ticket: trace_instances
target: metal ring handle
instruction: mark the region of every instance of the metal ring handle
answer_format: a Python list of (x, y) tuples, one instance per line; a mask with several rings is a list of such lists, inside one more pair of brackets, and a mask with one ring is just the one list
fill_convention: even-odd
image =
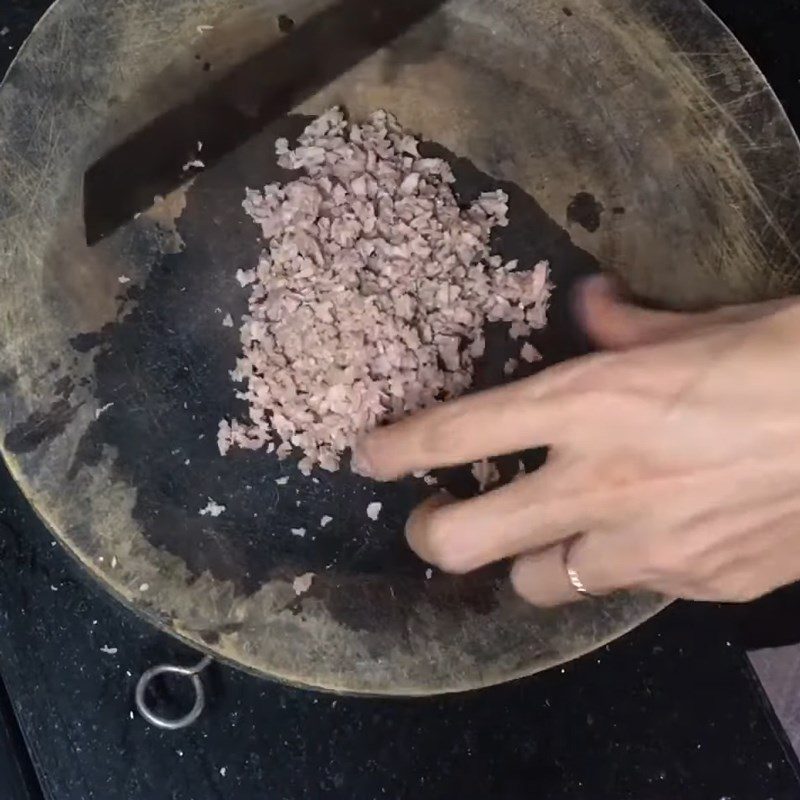
[[(142, 717), (151, 724), (163, 730), (180, 730), (191, 726), (201, 715), (205, 706), (205, 693), (199, 674), (208, 667), (212, 660), (210, 656), (205, 656), (195, 667), (183, 667), (165, 664), (156, 666), (147, 670), (140, 678), (136, 686), (135, 699), (137, 709)], [(157, 677), (164, 674), (172, 674), (190, 678), (195, 694), (195, 701), (193, 707), (185, 716), (175, 719), (171, 719), (160, 716), (151, 710), (145, 700), (145, 693), (151, 682)]]

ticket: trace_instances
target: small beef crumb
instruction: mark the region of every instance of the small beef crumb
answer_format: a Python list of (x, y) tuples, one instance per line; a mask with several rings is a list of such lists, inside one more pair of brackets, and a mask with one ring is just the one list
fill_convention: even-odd
[(218, 503), (209, 496), (207, 505), (198, 512), (202, 516), (210, 516), (216, 518), (226, 511), (226, 506)]
[(478, 483), (480, 492), (484, 492), (489, 487), (499, 482), (501, 478), (498, 468), (495, 463), (487, 459), (472, 463), (471, 471), (473, 476)]
[(375, 111), (364, 124), (349, 123), (340, 108), (332, 108), (309, 125), (293, 148), (285, 138), (275, 142), (280, 167), (306, 173), (291, 182), (247, 190), (243, 208), (260, 227), (266, 246), (255, 269), (236, 271), (237, 282), (250, 289), (249, 308), (241, 328), (242, 354), (231, 376), (245, 388), (236, 395), (249, 403), (249, 420), (222, 420), (217, 441), (223, 456), (233, 446), (255, 450), (277, 441), (276, 454), (283, 460), (296, 448), (303, 454), (297, 468), (307, 476), (315, 466), (333, 472), (339, 469), (341, 456), (366, 430), (462, 394), (472, 385), (475, 360), (485, 352), (484, 323), (509, 322), (518, 337), (545, 326), (551, 288), (547, 261), (524, 268), (489, 252), (491, 229), (508, 225), (508, 197), (503, 191), (485, 192), (467, 207), (460, 207), (452, 188), (454, 175), (445, 160), (420, 156), (417, 140), (402, 129), (391, 113)]
[(313, 580), (315, 577), (315, 573), (309, 572), (297, 577), (293, 581), (293, 588), (295, 593), (298, 597), (307, 592), (308, 592), (311, 587)]
[(512, 358), (507, 360), (504, 365), (504, 375), (508, 377), (512, 375), (517, 369), (519, 365), (518, 360)]
[(528, 363), (533, 363), (542, 360), (542, 356), (535, 347), (529, 343), (525, 343), (521, 349), (520, 355), (522, 359)]

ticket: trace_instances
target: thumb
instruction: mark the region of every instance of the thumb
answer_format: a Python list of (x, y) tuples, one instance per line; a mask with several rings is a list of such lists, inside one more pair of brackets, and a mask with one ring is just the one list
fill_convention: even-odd
[(585, 279), (576, 289), (574, 300), (575, 311), (580, 324), (593, 343), (604, 349), (621, 350), (659, 342), (686, 334), (710, 322), (708, 314), (682, 313), (648, 310), (623, 300), (612, 279), (602, 274)]
[(711, 311), (682, 313), (647, 309), (631, 304), (623, 299), (613, 279), (603, 275), (597, 275), (583, 280), (575, 290), (574, 307), (577, 318), (589, 338), (600, 348), (612, 350), (624, 350), (682, 337), (714, 325), (744, 323), (768, 316), (796, 302), (796, 298), (791, 297), (723, 307)]

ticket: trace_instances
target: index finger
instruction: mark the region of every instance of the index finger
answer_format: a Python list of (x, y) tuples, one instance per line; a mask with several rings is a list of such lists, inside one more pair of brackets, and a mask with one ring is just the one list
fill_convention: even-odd
[(537, 446), (557, 444), (565, 429), (581, 419), (575, 407), (580, 401), (580, 395), (569, 393), (565, 396), (548, 390), (556, 383), (548, 372), (537, 376), (436, 406), (387, 427), (377, 429), (362, 439), (354, 451), (353, 469), (361, 474), (380, 480), (391, 480), (412, 472), (467, 463), (491, 456), (502, 455)]

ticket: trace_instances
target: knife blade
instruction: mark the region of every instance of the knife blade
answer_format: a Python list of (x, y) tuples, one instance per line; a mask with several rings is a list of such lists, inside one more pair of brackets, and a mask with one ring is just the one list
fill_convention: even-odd
[(281, 40), (251, 57), (188, 102), (178, 105), (155, 119), (96, 161), (84, 175), (83, 205), (86, 239), (90, 247), (151, 206), (156, 195), (164, 196), (180, 186), (193, 173), (185, 167), (199, 140), (203, 143), (202, 160), (209, 167), (310, 96), (395, 39), (441, 7), (447, 0), (341, 0), (292, 29)]

